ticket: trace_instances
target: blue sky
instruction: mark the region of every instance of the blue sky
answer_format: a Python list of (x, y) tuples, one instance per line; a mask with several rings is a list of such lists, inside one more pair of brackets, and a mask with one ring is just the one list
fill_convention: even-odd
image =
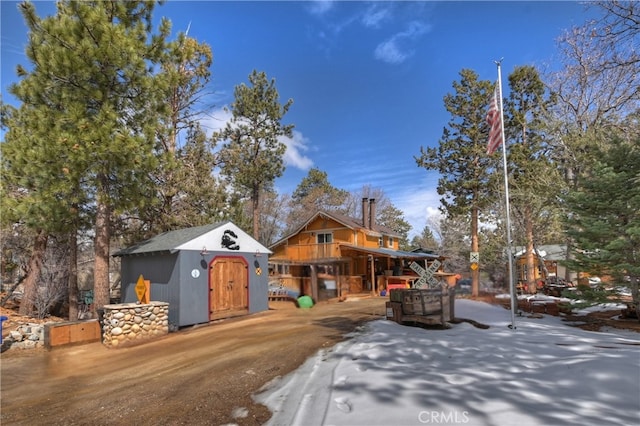
[[(282, 122), (295, 125), (294, 138), (288, 141), (285, 175), (275, 182), (279, 193), (291, 193), (312, 166), (325, 171), (332, 185), (350, 191), (358, 191), (365, 185), (381, 188), (414, 228), (410, 235), (421, 233), (428, 216), (437, 211), (440, 203), (436, 190), (438, 174), (417, 167), (414, 157), (419, 154), (421, 146), (436, 146), (450, 117), (442, 102), (463, 69), (473, 69), (481, 79), (495, 80), (498, 76), (494, 60), (502, 59), (503, 80), (516, 66), (533, 65), (556, 67), (553, 58), (556, 53), (555, 39), (566, 29), (583, 23), (588, 16), (583, 4), (576, 2), (507, 2), (451, 1), (445, 2), (265, 1), (169, 1), (156, 9), (155, 17), (165, 16), (173, 22), (173, 34), (189, 29), (189, 35), (210, 45), (214, 54), (210, 103), (214, 105), (205, 124), (209, 130), (223, 125), (228, 116), (222, 109), (232, 101), (234, 86), (247, 82), (252, 70), (264, 71), (269, 78), (275, 78), (282, 102), (292, 97), (294, 103)], [(1, 18), (1, 67), (2, 99), (9, 103), (13, 101), (5, 89), (15, 78), (15, 64), (28, 65), (23, 52), (28, 35), (16, 2), (2, 0), (0, 4)], [(53, 2), (34, 2), (41, 17), (56, 12)]]

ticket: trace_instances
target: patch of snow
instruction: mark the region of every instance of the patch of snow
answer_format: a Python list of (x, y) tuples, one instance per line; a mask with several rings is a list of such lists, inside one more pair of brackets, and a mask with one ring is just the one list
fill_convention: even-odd
[(511, 322), (509, 310), (482, 302), (460, 299), (456, 301), (456, 317), (471, 319), (490, 326), (481, 330), (466, 322), (445, 330), (425, 329), (400, 325), (388, 320), (373, 321), (346, 341), (307, 360), (299, 369), (269, 386), (265, 391), (255, 396), (256, 400), (268, 406), (274, 414), (267, 425), (368, 425), (484, 425), (559, 426), (567, 425), (637, 424), (640, 417), (640, 358), (639, 354), (640, 334), (624, 330), (608, 329), (604, 332), (591, 332), (568, 326), (559, 317), (545, 316), (540, 319), (517, 317), (515, 331), (507, 327)]
[(587, 315), (590, 313), (624, 309), (627, 307), (626, 304), (614, 303), (603, 303), (591, 306), (590, 306), (573, 312), (577, 315)]

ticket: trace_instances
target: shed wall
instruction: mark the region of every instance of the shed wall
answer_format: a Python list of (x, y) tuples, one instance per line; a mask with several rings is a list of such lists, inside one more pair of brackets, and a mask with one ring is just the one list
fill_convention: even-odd
[[(180, 295), (179, 320), (179, 325), (181, 326), (205, 323), (209, 321), (209, 304), (208, 263), (206, 259), (208, 255), (203, 257), (199, 252), (182, 250), (180, 253), (180, 274), (178, 283)], [(197, 271), (197, 277), (194, 277), (193, 271)]]
[(253, 255), (246, 255), (246, 259), (249, 265), (249, 313), (254, 313), (268, 310), (268, 257), (264, 255), (260, 257), (256, 257)]
[(142, 256), (126, 256), (121, 258), (121, 273), (122, 279), (121, 298), (121, 302), (126, 303), (133, 303), (137, 302), (137, 296), (135, 290), (136, 283), (140, 275), (151, 282), (150, 295), (151, 300), (156, 301), (160, 301), (169, 303), (169, 320), (170, 324), (179, 325), (178, 313), (180, 304), (179, 281), (179, 277), (178, 254), (171, 254), (167, 253)]
[(121, 263), (122, 285), (122, 303), (137, 302), (135, 286), (140, 275), (151, 282), (151, 301), (169, 302), (169, 323), (179, 327), (209, 322), (209, 262), (217, 256), (235, 256), (244, 258), (248, 265), (248, 312), (253, 313), (268, 310), (268, 255), (257, 256), (253, 253), (242, 253), (225, 251), (211, 252), (204, 255), (197, 251), (183, 250), (174, 254), (156, 254), (141, 256), (124, 256)]

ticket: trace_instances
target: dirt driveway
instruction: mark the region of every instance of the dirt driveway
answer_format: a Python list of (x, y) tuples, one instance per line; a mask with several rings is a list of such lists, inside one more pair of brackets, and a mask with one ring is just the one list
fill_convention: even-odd
[(225, 424), (256, 425), (265, 423), (271, 415), (267, 408), (253, 402), (251, 395), (272, 379), (294, 370), (321, 348), (332, 346), (364, 322), (384, 318), (386, 298), (372, 297), (353, 301), (319, 304), (311, 309), (297, 309), (287, 302), (275, 302), (270, 311), (188, 329), (136, 347), (108, 349), (100, 343), (60, 348), (49, 351), (8, 351), (1, 355), (1, 400), (0, 423), (4, 425), (100, 425), (112, 424), (143, 425), (221, 425)]

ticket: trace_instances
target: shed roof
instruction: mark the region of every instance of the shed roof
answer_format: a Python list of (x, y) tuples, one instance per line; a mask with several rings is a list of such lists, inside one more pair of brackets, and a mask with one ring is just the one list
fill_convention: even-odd
[(118, 251), (113, 256), (117, 257), (164, 252), (173, 253), (182, 250), (200, 251), (204, 250), (212, 252), (222, 251), (250, 253), (260, 252), (270, 254), (270, 251), (230, 221), (226, 221), (195, 227), (180, 229), (166, 232)]

